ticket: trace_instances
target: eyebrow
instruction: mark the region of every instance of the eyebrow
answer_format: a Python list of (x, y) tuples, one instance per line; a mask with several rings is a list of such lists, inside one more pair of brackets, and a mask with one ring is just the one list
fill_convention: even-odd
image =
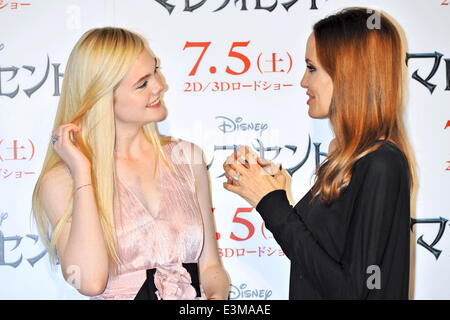
[(314, 64), (310, 59), (306, 58), (305, 61), (306, 62), (312, 64)]
[[(153, 74), (148, 73), (150, 74), (147, 74), (143, 76), (137, 81), (132, 85), (135, 86), (143, 80), (151, 76)], [(155, 71), (157, 66), (157, 61), (156, 57), (154, 58), (155, 62)]]
[(151, 74), (147, 74), (145, 75), (138, 80), (138, 81), (133, 84), (133, 86), (135, 86), (143, 80), (149, 77), (150, 75), (151, 77)]

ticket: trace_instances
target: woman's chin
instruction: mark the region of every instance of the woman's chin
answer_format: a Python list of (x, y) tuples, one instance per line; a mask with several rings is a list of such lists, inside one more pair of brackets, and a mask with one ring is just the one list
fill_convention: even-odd
[(316, 119), (324, 119), (328, 118), (328, 114), (324, 113), (321, 113), (315, 112), (314, 108), (309, 107), (308, 112), (308, 114), (311, 118)]
[(313, 118), (314, 119), (318, 119), (317, 115), (316, 114), (312, 109), (313, 108), (309, 107), (308, 112), (309, 117)]
[(167, 114), (167, 109), (163, 106), (161, 106), (157, 109), (151, 111), (158, 111), (158, 114), (152, 114), (151, 118), (148, 119), (147, 123), (155, 122), (159, 122), (164, 120), (167, 118), (168, 112)]

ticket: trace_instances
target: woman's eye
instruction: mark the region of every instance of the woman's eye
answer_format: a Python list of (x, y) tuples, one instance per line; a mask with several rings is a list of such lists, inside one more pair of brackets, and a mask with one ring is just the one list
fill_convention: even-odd
[(307, 66), (307, 68), (308, 68), (310, 72), (312, 72), (316, 70), (315, 68), (311, 66)]
[(148, 81), (146, 80), (143, 84), (137, 87), (139, 89), (145, 88), (147, 85)]
[[(148, 80), (147, 80), (145, 81), (141, 84), (141, 85), (137, 87), (137, 89), (141, 89), (145, 88), (148, 84)], [(155, 70), (152, 76), (156, 74), (157, 73), (159, 68), (161, 67), (157, 66), (156, 65)]]

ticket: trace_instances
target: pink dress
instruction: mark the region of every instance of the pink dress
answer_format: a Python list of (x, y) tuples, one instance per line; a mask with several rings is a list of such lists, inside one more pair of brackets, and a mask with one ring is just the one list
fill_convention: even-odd
[(185, 150), (181, 146), (190, 148), (192, 144), (181, 141), (172, 141), (162, 147), (167, 159), (173, 170), (173, 175), (160, 157), (156, 172), (159, 177), (161, 196), (158, 212), (149, 212), (143, 204), (127, 185), (125, 181), (117, 180), (118, 197), (114, 197), (114, 213), (119, 253), (122, 262), (119, 266), (117, 275), (110, 274), (105, 292), (90, 299), (134, 299), (146, 279), (146, 270), (156, 268), (154, 282), (157, 289), (157, 298), (168, 299), (205, 299), (205, 294), (201, 287), (201, 297), (196, 298), (196, 292), (191, 283), (190, 275), (181, 263), (197, 263), (203, 246), (203, 227), (201, 213), (195, 190), (195, 180), (191, 165), (187, 159)]

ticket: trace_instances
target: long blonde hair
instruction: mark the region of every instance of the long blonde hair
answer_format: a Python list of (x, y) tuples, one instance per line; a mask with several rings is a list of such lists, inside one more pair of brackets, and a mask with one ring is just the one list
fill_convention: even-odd
[[(147, 41), (141, 36), (128, 30), (120, 28), (105, 27), (93, 29), (86, 32), (76, 44), (71, 53), (67, 63), (61, 94), (54, 123), (53, 130), (64, 123), (73, 123), (82, 128), (75, 138), (83, 154), (91, 161), (92, 171), (92, 183), (106, 247), (110, 261), (115, 267), (120, 261), (118, 250), (113, 212), (113, 205), (115, 174), (114, 154), (115, 142), (115, 127), (113, 107), (114, 99), (114, 90), (134, 63), (141, 52), (145, 49), (150, 51)], [(63, 162), (49, 143), (42, 170), (35, 186), (32, 199), (32, 209), (39, 233), (53, 261), (56, 261), (56, 243), (64, 226), (71, 217), (73, 208), (73, 193), (68, 207), (64, 214), (53, 231), (40, 198), (40, 193), (42, 178), (48, 171)], [(164, 162), (168, 163), (161, 146), (162, 141), (155, 123), (150, 123), (143, 126), (144, 133), (155, 149), (155, 159), (162, 153)]]
[(336, 148), (329, 154), (327, 159), (318, 169), (313, 190), (313, 199), (317, 197), (324, 203), (330, 204), (338, 198), (341, 192), (350, 182), (353, 166), (357, 160), (382, 146), (385, 142), (377, 144), (374, 143), (383, 136), (388, 140), (392, 140), (408, 159), (410, 188), (412, 194), (416, 179), (415, 160), (406, 132), (403, 121), (406, 85), (406, 40), (399, 27), (392, 18), (383, 13), (378, 12), (380, 25), (374, 28), (368, 28), (368, 19), (371, 12), (366, 8), (347, 8), (316, 23), (312, 29), (315, 37), (318, 60), (333, 80), (333, 94), (329, 113), (329, 117), (336, 139)]

